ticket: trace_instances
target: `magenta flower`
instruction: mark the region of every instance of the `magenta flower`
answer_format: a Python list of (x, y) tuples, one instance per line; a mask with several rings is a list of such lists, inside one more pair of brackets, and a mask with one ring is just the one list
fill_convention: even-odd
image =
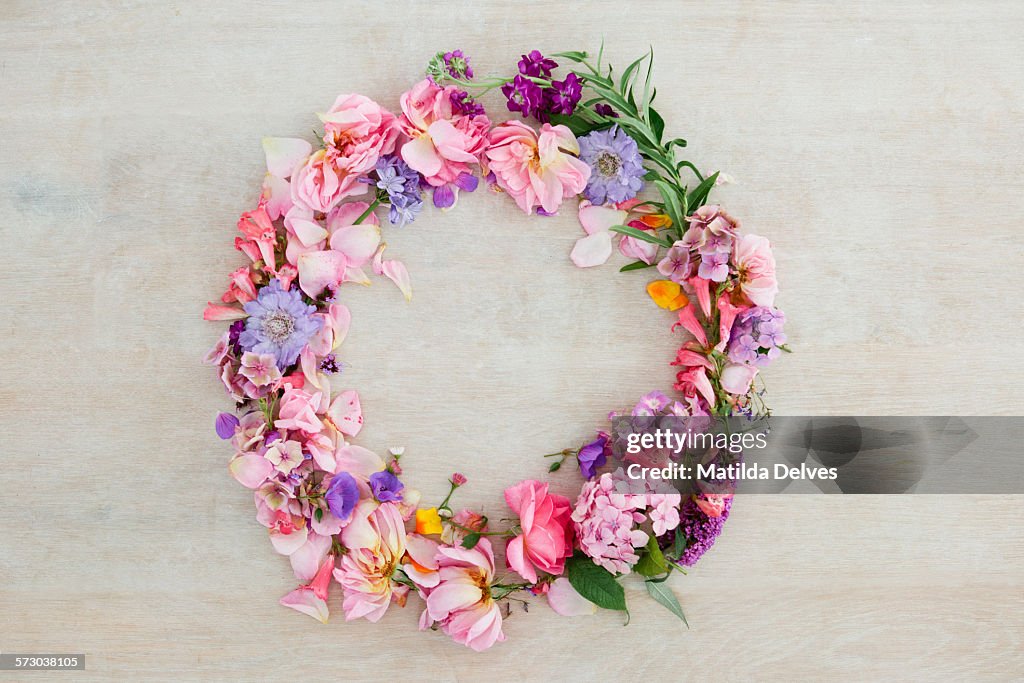
[(528, 76), (548, 78), (553, 70), (558, 66), (557, 62), (544, 56), (539, 50), (533, 50), (527, 55), (522, 55), (521, 60), (517, 63), (520, 73)]

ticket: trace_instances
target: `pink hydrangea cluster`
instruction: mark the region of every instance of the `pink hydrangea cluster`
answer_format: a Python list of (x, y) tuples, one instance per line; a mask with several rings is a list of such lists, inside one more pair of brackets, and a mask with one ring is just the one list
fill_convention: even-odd
[(637, 526), (645, 520), (643, 496), (621, 493), (616, 490), (616, 483), (611, 473), (605, 473), (595, 480), (586, 483), (578, 497), (571, 517), (581, 550), (597, 564), (616, 574), (627, 574), (639, 559), (636, 549), (641, 548), (648, 542), (649, 536)]

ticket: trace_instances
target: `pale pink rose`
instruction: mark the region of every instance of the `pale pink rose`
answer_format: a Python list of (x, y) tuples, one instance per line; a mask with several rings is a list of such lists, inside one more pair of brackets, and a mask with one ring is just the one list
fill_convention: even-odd
[(548, 485), (534, 480), (527, 480), (505, 490), (505, 498), (508, 505), (519, 517), (522, 533), (509, 541), (506, 550), (507, 564), (531, 584), (538, 581), (538, 570), (555, 575), (562, 574), (565, 559), (573, 554), (570, 502), (566, 497), (548, 493)]
[(450, 101), (451, 87), (442, 88), (426, 79), (400, 98), (403, 113), (400, 122), (402, 132), (410, 138), (401, 148), (401, 156), (411, 168), (421, 173), (428, 184), (435, 187), (453, 183), (464, 173), (472, 173), (471, 164), (478, 165), (488, 145), (489, 119), (483, 115), (471, 116), (453, 115)]
[(771, 307), (778, 290), (775, 269), (776, 265), (769, 242), (766, 238), (755, 235), (743, 235), (735, 240), (733, 252), (733, 261), (738, 271), (741, 290), (757, 306)]
[(726, 364), (721, 373), (720, 379), (722, 388), (730, 394), (739, 395), (745, 395), (749, 390), (754, 377), (758, 374), (758, 368), (744, 363), (733, 363), (731, 362)]
[(323, 428), (323, 424), (317, 416), (321, 408), (322, 395), (318, 392), (312, 394), (301, 389), (289, 388), (282, 395), (278, 417), (275, 421), (275, 427), (282, 429), (299, 430), (309, 433), (319, 433)]
[(365, 193), (368, 186), (364, 183), (359, 182), (360, 170), (355, 171), (343, 165), (344, 160), (335, 149), (330, 148), (316, 151), (296, 170), (291, 179), (291, 190), (293, 202), (297, 205), (326, 214), (346, 197)]
[(481, 538), (473, 549), (458, 547), (440, 546), (436, 554), (438, 584), (429, 591), (426, 599), (427, 605), (426, 618), (431, 622), (439, 623), (443, 632), (450, 636), (455, 642), (465, 645), (476, 651), (482, 651), (505, 639), (502, 629), (502, 618), (499, 606), (491, 595), (491, 587), (495, 579), (495, 569), (493, 551), (489, 538)]
[(403, 518), (396, 503), (384, 503), (379, 505), (372, 500), (362, 500), (354, 511), (352, 519), (341, 533), (341, 539), (348, 552), (340, 557), (339, 565), (334, 571), (335, 578), (341, 585), (345, 595), (343, 607), (347, 621), (363, 617), (372, 622), (378, 621), (385, 613), (393, 597), (392, 574), (406, 552), (406, 535)]
[(721, 517), (726, 507), (726, 502), (733, 497), (733, 494), (704, 494), (698, 497), (694, 501), (698, 508), (708, 516), (715, 518)]
[(329, 616), (329, 611), (327, 603), (329, 585), (335, 560), (333, 555), (327, 555), (322, 565), (309, 583), (296, 589), (281, 599), (279, 604), (286, 606), (313, 617), (323, 623), (327, 623)]
[(393, 152), (399, 133), (396, 116), (370, 99), (360, 94), (343, 94), (338, 96), (334, 104), (328, 112), (319, 116), (324, 125), (324, 143), (337, 150), (342, 161), (338, 164), (353, 173), (365, 173), (374, 167), (379, 157)]
[(548, 213), (555, 213), (564, 199), (577, 195), (583, 190), (590, 176), (590, 168), (578, 158), (579, 145), (567, 126), (543, 124), (539, 134), (521, 121), (509, 121), (493, 128), (489, 137), (490, 146), (486, 153), (489, 160), (489, 169), (495, 174), (498, 185), (510, 195), (524, 212), (532, 214), (538, 205)]

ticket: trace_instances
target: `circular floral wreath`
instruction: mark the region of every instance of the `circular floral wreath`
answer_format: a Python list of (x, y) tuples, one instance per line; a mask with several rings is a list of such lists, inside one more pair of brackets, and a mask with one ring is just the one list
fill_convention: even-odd
[[(530, 479), (505, 489), (505, 501), (518, 521), (499, 531), (478, 511), (452, 508), (452, 495), (467, 479), (456, 472), (445, 500), (431, 507), (401, 481), (403, 448), (391, 448), (387, 459), (350, 441), (362, 429), (362, 411), (356, 390), (335, 391), (344, 365), (337, 352), (351, 323), (340, 286), (347, 283), (370, 284), (370, 273), (391, 279), (411, 300), (410, 276), (403, 262), (385, 258), (377, 209), (386, 206), (389, 224), (399, 227), (415, 221), (429, 192), (435, 207), (451, 208), (461, 192), (476, 191), (481, 177), (493, 192), (508, 194), (526, 214), (552, 215), (573, 198), (584, 233), (569, 255), (579, 268), (603, 264), (617, 250), (632, 261), (621, 272), (655, 267), (661, 277), (646, 284), (653, 303), (678, 314), (675, 326), (689, 333), (671, 364), (679, 367), (674, 398), (652, 391), (633, 407), (632, 416), (768, 415), (759, 390), (751, 387), (760, 369), (786, 350), (782, 313), (772, 306), (777, 290), (774, 259), (766, 238), (740, 234), (738, 221), (706, 200), (721, 176), (707, 175), (675, 155), (687, 143), (664, 137), (664, 121), (652, 106), (651, 53), (630, 64), (620, 75), (583, 52), (523, 55), (514, 77), (477, 80), (466, 56), (459, 50), (435, 55), (423, 79), (400, 97), (400, 117), (360, 94), (342, 94), (321, 118), (324, 134), (315, 146), (297, 138), (264, 138), (267, 170), (257, 208), (241, 214), (235, 246), (250, 262), (234, 271), (220, 303), (207, 305), (204, 319), (232, 322), (206, 359), (215, 366), (239, 414), (219, 413), (215, 432), (236, 447), (229, 473), (254, 492), (257, 515), (276, 551), (287, 556), (302, 585), (281, 599), (281, 604), (327, 622), (331, 580), (341, 586), (345, 619), (379, 620), (393, 602), (403, 607), (413, 592), (425, 603), (419, 627), (437, 629), (479, 652), (504, 639), (502, 624), (515, 594), (543, 595), (556, 613), (572, 616), (627, 608), (621, 576), (639, 574), (652, 597), (683, 619), (682, 607), (663, 581), (675, 570), (691, 566), (712, 546), (730, 512), (730, 495), (638, 492), (608, 465), (612, 438), (602, 430), (591, 443), (550, 454), (552, 473), (572, 457), (584, 481), (576, 501), (551, 493), (545, 483)], [(539, 129), (516, 119), (493, 126), (478, 98), (496, 88), (505, 96), (507, 109), (539, 122)], [(495, 562), (494, 545), (504, 546), (506, 573)], [(556, 81), (557, 59), (575, 69)]]

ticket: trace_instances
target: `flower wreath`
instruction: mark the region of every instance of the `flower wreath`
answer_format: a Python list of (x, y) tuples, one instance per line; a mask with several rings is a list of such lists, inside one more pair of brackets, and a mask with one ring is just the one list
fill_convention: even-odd
[[(241, 214), (234, 246), (251, 261), (233, 272), (220, 303), (209, 303), (204, 318), (232, 323), (208, 355), (240, 414), (219, 413), (215, 432), (236, 447), (229, 473), (254, 492), (258, 520), (303, 585), (282, 598), (280, 603), (326, 622), (332, 578), (342, 590), (345, 619), (379, 620), (393, 602), (403, 607), (412, 592), (426, 603), (420, 622), (479, 652), (504, 639), (502, 625), (512, 593), (542, 594), (557, 613), (568, 616), (627, 609), (621, 576), (639, 574), (651, 596), (685, 621), (682, 608), (664, 581), (674, 570), (691, 566), (712, 546), (730, 512), (730, 495), (636, 492), (616, 472), (602, 471), (611, 452), (610, 435), (601, 431), (591, 443), (552, 454), (551, 473), (573, 457), (584, 480), (575, 503), (531, 479), (505, 489), (505, 501), (518, 520), (507, 530), (494, 530), (485, 515), (449, 505), (453, 494), (467, 479), (453, 473), (447, 498), (431, 507), (401, 481), (403, 449), (391, 448), (388, 459), (350, 441), (362, 427), (362, 409), (355, 389), (331, 393), (344, 366), (337, 352), (351, 321), (340, 288), (345, 283), (370, 284), (368, 272), (391, 279), (411, 299), (410, 273), (401, 261), (385, 259), (377, 208), (387, 206), (388, 223), (400, 227), (416, 220), (428, 191), (436, 208), (450, 208), (482, 178), (493, 191), (507, 194), (527, 214), (553, 215), (567, 199), (580, 197), (578, 213), (584, 233), (569, 256), (578, 267), (596, 266), (609, 260), (614, 246), (632, 261), (621, 272), (656, 267), (661, 277), (646, 286), (655, 304), (678, 314), (678, 326), (690, 333), (677, 352), (676, 400), (652, 391), (631, 409), (634, 416), (767, 415), (762, 393), (751, 386), (760, 369), (786, 350), (782, 313), (772, 306), (778, 288), (768, 239), (739, 233), (739, 222), (707, 199), (721, 175), (703, 176), (691, 162), (675, 159), (685, 140), (664, 138), (664, 119), (652, 108), (651, 53), (630, 64), (621, 75), (582, 52), (522, 55), (515, 77), (476, 80), (468, 58), (459, 50), (435, 55), (423, 79), (400, 97), (400, 117), (360, 94), (342, 94), (321, 118), (324, 135), (315, 147), (301, 138), (264, 138), (267, 170), (257, 208)], [(495, 88), (505, 96), (507, 109), (539, 122), (539, 129), (515, 119), (494, 126), (477, 98)], [(493, 543), (503, 544), (507, 567), (518, 577), (501, 577)], [(575, 69), (556, 81), (556, 59)], [(646, 187), (657, 191), (657, 200), (638, 198)], [(686, 187), (682, 174), (693, 174), (693, 187)]]

